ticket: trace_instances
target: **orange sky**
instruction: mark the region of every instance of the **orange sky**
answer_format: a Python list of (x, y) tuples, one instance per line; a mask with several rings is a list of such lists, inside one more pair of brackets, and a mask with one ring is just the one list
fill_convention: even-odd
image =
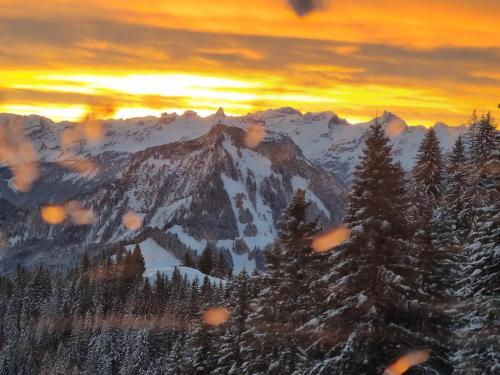
[(241, 114), (260, 109), (290, 105), (303, 111), (332, 110), (351, 121), (360, 121), (372, 118), (376, 111), (391, 110), (411, 123), (429, 125), (439, 121), (457, 124), (464, 122), (474, 108), (496, 112), (500, 94), (500, 0), (422, 0), (415, 2), (388, 0), (310, 0), (316, 9), (300, 17), (287, 0), (220, 1), (82, 0), (21, 1), (0, 0), (0, 112), (37, 113), (59, 120), (81, 118), (89, 106), (110, 105), (116, 107), (116, 117), (126, 117), (189, 109), (208, 115), (222, 105), (229, 114)]

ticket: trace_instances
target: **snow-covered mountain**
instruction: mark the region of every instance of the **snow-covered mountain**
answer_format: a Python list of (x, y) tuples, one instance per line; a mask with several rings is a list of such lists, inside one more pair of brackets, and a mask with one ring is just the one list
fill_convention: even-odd
[[(362, 151), (369, 123), (351, 125), (332, 112), (302, 114), (290, 107), (239, 116), (226, 116), (222, 110), (208, 117), (201, 117), (189, 110), (182, 115), (169, 114), (124, 120), (107, 120), (102, 123), (102, 140), (92, 142), (82, 137), (73, 141), (70, 155), (60, 141), (76, 127), (71, 122), (55, 123), (48, 119), (34, 115), (24, 117), (0, 113), (0, 126), (13, 121), (21, 125), (38, 154), (40, 176), (29, 193), (20, 193), (12, 188), (10, 169), (0, 167), (0, 197), (11, 212), (2, 225), (9, 237), (8, 247), (0, 262), (4, 269), (9, 269), (17, 262), (32, 265), (42, 262), (57, 265), (71, 262), (85, 249), (96, 252), (116, 244), (152, 238), (180, 258), (187, 250), (198, 256), (209, 241), (225, 253), (235, 269), (253, 269), (259, 262), (258, 250), (270, 243), (275, 235), (275, 223), (295, 188), (308, 188), (308, 197), (325, 226), (335, 224), (341, 219), (346, 188), (351, 182), (352, 172)], [(409, 126), (394, 114), (385, 113), (376, 120), (382, 123), (392, 141), (394, 153), (407, 171), (411, 169), (419, 145), (426, 131), (423, 126)], [(49, 226), (40, 220), (39, 205), (50, 202), (61, 203), (69, 199), (76, 199), (96, 212), (97, 220), (93, 225), (75, 226), (68, 222), (55, 226)], [(444, 153), (449, 151), (457, 136), (466, 132), (465, 126), (451, 127), (437, 123), (436, 128)], [(244, 141), (247, 129), (257, 125), (266, 129), (265, 138), (255, 149), (247, 147)], [(128, 231), (121, 223), (123, 215), (129, 211), (137, 213), (145, 221), (139, 231)], [(87, 172), (75, 171), (72, 163), (83, 160), (91, 166)]]
[[(1, 260), (6, 269), (19, 262), (32, 266), (42, 260), (55, 266), (79, 255), (83, 248), (91, 250), (151, 237), (181, 259), (186, 252), (193, 252), (193, 256), (199, 256), (209, 241), (222, 252), (236, 271), (246, 268), (250, 272), (259, 262), (259, 251), (272, 242), (276, 234), (275, 224), (296, 188), (305, 188), (314, 213), (326, 227), (339, 222), (343, 213), (345, 187), (336, 177), (309, 162), (289, 137), (284, 134), (269, 132), (257, 147), (250, 149), (245, 144), (246, 131), (238, 127), (216, 124), (204, 136), (191, 140), (183, 140), (151, 147), (120, 158), (127, 161), (114, 179), (108, 176), (108, 182), (92, 182), (93, 190), (78, 190), (73, 181), (62, 179), (61, 184), (70, 181), (67, 186), (74, 194), (67, 192), (57, 199), (77, 199), (84, 207), (92, 209), (98, 218), (92, 225), (75, 226), (69, 221), (53, 227), (42, 221), (37, 206), (20, 208), (19, 220), (9, 223), (10, 247)], [(122, 218), (128, 212), (133, 212), (144, 220), (140, 230), (131, 231), (122, 224)], [(44, 185), (43, 177), (34, 191)]]
[[(212, 116), (201, 117), (192, 111), (187, 111), (182, 115), (163, 113), (160, 118), (152, 116), (122, 120), (108, 120), (103, 122), (103, 139), (98, 142), (79, 140), (75, 154), (94, 160), (99, 166), (99, 172), (91, 180), (95, 183), (119, 172), (131, 154), (155, 146), (194, 139), (208, 133), (214, 124), (223, 124), (245, 129), (256, 124), (262, 125), (271, 133), (281, 133), (287, 135), (298, 145), (305, 157), (313, 163), (337, 175), (348, 185), (354, 168), (362, 150), (367, 129), (375, 119), (370, 122), (352, 125), (332, 112), (310, 113), (302, 114), (293, 108), (280, 108), (281, 109), (263, 111), (241, 116), (226, 116), (221, 108)], [(34, 143), (42, 164), (66, 159), (61, 144), (61, 135), (75, 124), (67, 122), (54, 123), (49, 119), (34, 115), (24, 117), (7, 114), (0, 114), (0, 124), (16, 119), (24, 125), (26, 133)], [(419, 145), (426, 131), (424, 126), (408, 126), (402, 119), (391, 113), (385, 112), (376, 119), (384, 126), (393, 143), (393, 149), (405, 169), (411, 169)], [(449, 151), (457, 136), (466, 132), (466, 126), (448, 126), (438, 122), (435, 126), (444, 153)], [(24, 198), (8, 191), (0, 184), (0, 193), (9, 199), (22, 203)], [(73, 176), (65, 175), (65, 180), (77, 184), (83, 177), (76, 172)]]

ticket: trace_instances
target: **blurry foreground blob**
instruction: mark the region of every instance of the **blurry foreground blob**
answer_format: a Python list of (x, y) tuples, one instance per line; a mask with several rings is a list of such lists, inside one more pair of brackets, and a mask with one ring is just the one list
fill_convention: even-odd
[(143, 221), (143, 217), (140, 215), (132, 211), (130, 211), (123, 215), (122, 220), (123, 225), (128, 229), (133, 231), (139, 229), (142, 225)]
[(80, 139), (80, 135), (78, 130), (73, 127), (69, 127), (61, 131), (60, 138), (61, 144), (64, 150), (71, 147), (78, 143)]
[(46, 205), (41, 208), (41, 215), (43, 220), (47, 223), (53, 225), (59, 224), (63, 222), (65, 220), (66, 216), (66, 212), (64, 207), (59, 205)]
[(87, 112), (84, 116), (78, 123), (63, 130), (60, 137), (62, 147), (67, 150), (75, 146), (81, 141), (86, 141), (95, 143), (101, 141), (104, 135), (103, 125), (101, 119), (112, 117), (116, 111), (116, 109), (114, 105), (110, 103), (101, 104), (90, 106)]
[(38, 178), (38, 159), (37, 154), (32, 144), (24, 135), (24, 128), (19, 119), (11, 120), (5, 124), (0, 124), (0, 163), (10, 167), (13, 175), (12, 181), (12, 185), (17, 191), (26, 192), (30, 190), (34, 181)]
[(406, 125), (404, 121), (400, 119), (396, 118), (394, 118), (386, 124), (385, 129), (385, 134), (391, 138), (394, 138), (398, 136), (405, 131), (406, 127)]
[(429, 351), (424, 350), (420, 351), (411, 352), (401, 357), (384, 371), (383, 375), (401, 375), (405, 373), (409, 369), (414, 366), (420, 365), (428, 360), (430, 355)]
[(341, 244), (350, 237), (351, 230), (345, 227), (346, 226), (342, 226), (330, 230), (317, 236), (313, 240), (312, 245), (314, 252), (325, 252)]
[(88, 225), (94, 223), (95, 219), (94, 213), (91, 209), (87, 209), (83, 207), (78, 201), (69, 201), (64, 206), (66, 213), (71, 219), (74, 224), (79, 225)]
[(216, 326), (220, 325), (224, 323), (229, 319), (230, 315), (230, 313), (228, 309), (224, 307), (215, 307), (206, 310), (203, 315), (203, 319), (204, 323), (212, 326)]
[(80, 124), (84, 136), (87, 141), (92, 142), (98, 142), (102, 139), (104, 134), (101, 119), (105, 119), (111, 117), (115, 114), (116, 110), (115, 106), (111, 103), (106, 103), (90, 106), (88, 112), (81, 121)]
[(89, 175), (97, 169), (95, 165), (90, 161), (85, 159), (71, 158), (61, 160), (56, 162), (63, 167), (74, 171), (83, 175)]
[(250, 148), (254, 148), (257, 147), (264, 138), (266, 134), (266, 130), (264, 126), (256, 124), (253, 124), (247, 129), (246, 134), (245, 141), (245, 145)]

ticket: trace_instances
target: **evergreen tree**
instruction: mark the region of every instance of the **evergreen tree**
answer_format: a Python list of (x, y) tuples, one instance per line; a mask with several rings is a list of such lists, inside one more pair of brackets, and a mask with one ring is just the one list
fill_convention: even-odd
[(262, 307), (255, 313), (249, 315), (247, 324), (251, 327), (244, 335), (244, 354), (246, 361), (242, 371), (249, 373), (289, 374), (302, 371), (306, 363), (306, 349), (311, 343), (311, 336), (301, 329), (314, 315), (314, 310), (320, 302), (318, 290), (311, 289), (311, 282), (317, 278), (317, 273), (321, 268), (322, 256), (313, 252), (311, 245), (312, 237), (319, 232), (318, 220), (308, 220), (308, 208), (310, 203), (305, 201), (305, 190), (298, 189), (294, 195), (278, 224), (278, 241), (266, 252), (267, 272), (262, 276), (261, 285), (262, 289), (253, 303)]
[(500, 255), (500, 135), (490, 114), (482, 116), (472, 128), (469, 136), (470, 142), (470, 175), (466, 192), (463, 215), (471, 227), (465, 242), (465, 263), (463, 270), (460, 294), (462, 298), (460, 308), (460, 318), (458, 322), (459, 349), (456, 359), (456, 374), (493, 374), (499, 371), (500, 355), (498, 348), (500, 336), (494, 327), (500, 327)]
[(217, 353), (217, 368), (213, 373), (223, 375), (235, 375), (240, 373), (239, 370), (243, 364), (243, 357), (240, 347), (244, 333), (247, 329), (246, 321), (250, 313), (250, 300), (252, 297), (250, 293), (250, 279), (245, 270), (234, 278), (230, 291), (230, 295), (228, 299), (231, 316), (229, 321), (225, 328), (224, 335), (220, 338), (219, 349)]
[(211, 244), (207, 244), (201, 255), (198, 263), (198, 267), (201, 272), (207, 275), (211, 275), (214, 268), (214, 253)]
[(87, 252), (85, 252), (81, 260), (80, 267), (80, 271), (81, 273), (85, 273), (89, 271), (90, 267), (90, 260)]
[(413, 171), (413, 176), (415, 184), (415, 188), (417, 197), (421, 197), (432, 207), (436, 207), (439, 203), (443, 188), (443, 171), (444, 167), (439, 142), (434, 128), (430, 128), (427, 132), (421, 144), (416, 157), (416, 162)]
[(448, 161), (446, 174), (447, 180), (446, 188), (444, 193), (443, 202), (443, 218), (450, 231), (459, 236), (454, 240), (458, 241), (463, 239), (467, 224), (462, 220), (460, 216), (464, 206), (465, 191), (467, 184), (467, 172), (466, 168), (467, 162), (465, 146), (461, 136), (459, 136), (454, 145)]
[(195, 263), (193, 259), (192, 258), (191, 254), (188, 252), (186, 252), (184, 256), (183, 266), (193, 268), (195, 267)]
[(132, 256), (132, 260), (134, 276), (135, 276), (135, 281), (140, 281), (142, 280), (142, 276), (145, 271), (145, 262), (139, 244), (136, 244), (133, 251)]
[(329, 275), (330, 284), (329, 309), (321, 316), (323, 336), (321, 341), (327, 358), (313, 369), (313, 373), (354, 374), (380, 374), (389, 363), (407, 351), (419, 348), (427, 348), (434, 352), (432, 358), (418, 373), (450, 373), (445, 354), (440, 353), (432, 337), (434, 333), (424, 303), (429, 298), (420, 288), (422, 277), (415, 249), (410, 242), (412, 231), (407, 219), (408, 196), (404, 188), (403, 172), (399, 164), (393, 162), (389, 142), (380, 124), (375, 123), (371, 128), (362, 157), (354, 173), (353, 186), (346, 217), (346, 225), (352, 229), (351, 238), (333, 252), (330, 259), (332, 269)]

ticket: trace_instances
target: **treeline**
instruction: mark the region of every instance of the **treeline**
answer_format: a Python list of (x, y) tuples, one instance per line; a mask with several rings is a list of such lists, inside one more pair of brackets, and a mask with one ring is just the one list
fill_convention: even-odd
[[(429, 360), (408, 370), (407, 374), (497, 374), (500, 368), (500, 138), (491, 115), (472, 116), (468, 134), (457, 140), (448, 158), (443, 157), (434, 128), (429, 130), (422, 142), (411, 178), (405, 175), (400, 165), (392, 159), (390, 142), (379, 123), (372, 124), (363, 155), (356, 169), (344, 225), (351, 231), (350, 238), (326, 254), (313, 251), (312, 240), (325, 230), (310, 215), (304, 191), (298, 190), (277, 225), (279, 239), (266, 251), (267, 271), (250, 276), (245, 273), (227, 278), (225, 282), (215, 285), (207, 278), (190, 282), (177, 271), (169, 279), (159, 274), (152, 280), (142, 278), (144, 265), (139, 249), (91, 264), (85, 257), (79, 268), (64, 274), (50, 274), (42, 268), (30, 273), (19, 269), (14, 279), (2, 278), (0, 282), (0, 305), (1, 327), (0, 374), (380, 374), (399, 357), (414, 350), (429, 350)], [(206, 312), (218, 305), (225, 313), (215, 323), (205, 318)], [(207, 271), (216, 263), (212, 257), (205, 256), (201, 266)]]

